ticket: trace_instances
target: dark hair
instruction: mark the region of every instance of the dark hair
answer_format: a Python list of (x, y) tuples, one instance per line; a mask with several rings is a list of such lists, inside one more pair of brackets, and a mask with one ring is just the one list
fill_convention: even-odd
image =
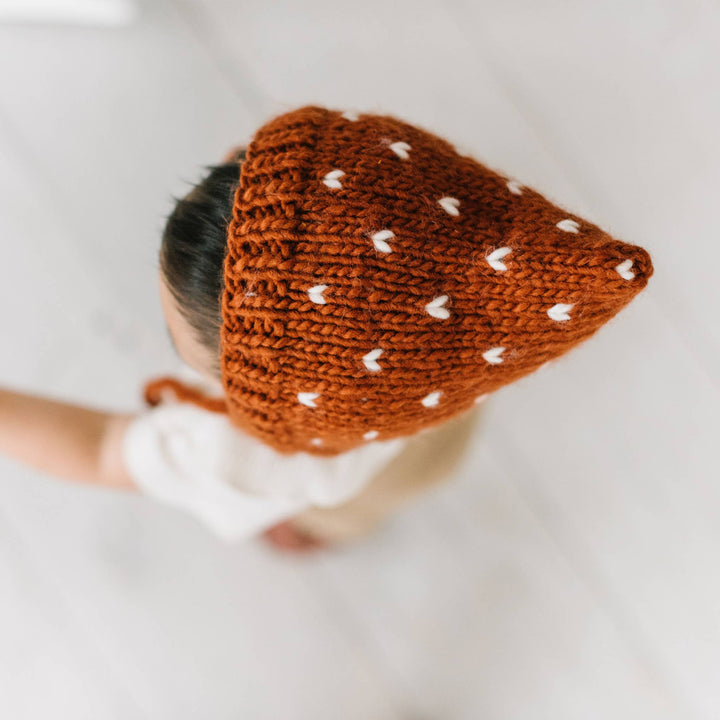
[(223, 265), (227, 244), (226, 230), (231, 217), (235, 190), (239, 184), (240, 164), (245, 158), (245, 150), (238, 150), (232, 161), (203, 167), (209, 173), (183, 198), (172, 197), (176, 204), (167, 219), (162, 238), (159, 260), (161, 272), (181, 314), (195, 332), (196, 338), (208, 351), (213, 361), (213, 372), (220, 377), (220, 355), (221, 299), (224, 285)]

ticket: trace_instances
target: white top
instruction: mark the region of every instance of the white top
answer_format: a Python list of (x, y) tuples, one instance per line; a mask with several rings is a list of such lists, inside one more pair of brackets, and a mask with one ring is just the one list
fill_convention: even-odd
[[(342, 503), (357, 494), (379, 470), (404, 448), (407, 438), (371, 442), (337, 456), (323, 457), (304, 452), (283, 455), (232, 425), (227, 415), (206, 410), (190, 403), (167, 400), (140, 413), (131, 422), (123, 439), (123, 457), (129, 474), (140, 489), (158, 500), (191, 513), (223, 539), (231, 541), (247, 538), (311, 506), (330, 506)], [(191, 376), (193, 382), (207, 390), (210, 386), (185, 365), (182, 374)]]

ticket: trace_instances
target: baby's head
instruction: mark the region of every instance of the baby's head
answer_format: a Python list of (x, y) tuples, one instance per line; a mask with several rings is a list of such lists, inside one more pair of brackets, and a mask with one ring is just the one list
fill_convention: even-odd
[(239, 182), (239, 167), (245, 156), (245, 149), (238, 149), (226, 157), (224, 163), (205, 167), (207, 174), (184, 198), (175, 198), (176, 204), (168, 218), (163, 235), (159, 258), (159, 281), (161, 301), (171, 340), (178, 354), (185, 363), (215, 383), (221, 380), (220, 354), (221, 300), (223, 285), (223, 261), (227, 246), (227, 226), (231, 216), (234, 192)]
[(224, 398), (199, 398), (170, 379), (149, 384), (145, 394), (152, 405), (165, 385), (195, 402), (228, 414), (234, 424), (283, 453), (300, 451), (333, 456), (369, 442), (408, 436), (465, 412), (488, 394), (526, 375), (587, 339), (642, 291), (653, 271), (646, 251), (614, 238), (599, 227), (553, 203), (533, 189), (460, 153), (446, 140), (397, 118), (307, 106), (273, 118), (256, 132), (244, 154), (228, 157), (179, 203), (168, 219), (160, 255), (161, 295), (171, 334), (182, 358), (205, 377), (223, 386)]

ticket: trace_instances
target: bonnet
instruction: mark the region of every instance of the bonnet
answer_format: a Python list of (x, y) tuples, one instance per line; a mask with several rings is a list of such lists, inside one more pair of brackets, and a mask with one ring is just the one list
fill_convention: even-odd
[(283, 453), (302, 451), (318, 455), (336, 455), (369, 442), (411, 435), (468, 411), (486, 395), (530, 373), (587, 339), (644, 289), (653, 271), (647, 251), (616, 239), (593, 224), (552, 203), (536, 191), (460, 153), (446, 140), (394, 117), (338, 111), (310, 105), (278, 116), (261, 127), (249, 143), (234, 196), (223, 270), (221, 353), (223, 398), (210, 398), (170, 377), (146, 383), (144, 397), (150, 406), (159, 403), (165, 388), (179, 398), (228, 415), (231, 424)]

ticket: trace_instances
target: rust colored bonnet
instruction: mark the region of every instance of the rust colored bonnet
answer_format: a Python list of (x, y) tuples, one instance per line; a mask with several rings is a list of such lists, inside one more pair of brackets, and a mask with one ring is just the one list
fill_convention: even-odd
[[(457, 152), (446, 140), (394, 117), (340, 112), (310, 105), (276, 117), (259, 129), (247, 149), (229, 226), (222, 301), (221, 364), (225, 403), (201, 403), (210, 409), (227, 412), (234, 425), (283, 453), (302, 451), (331, 456), (372, 441), (411, 435), (471, 409), (477, 399), (530, 373), (589, 337), (644, 289), (653, 270), (647, 251), (616, 239), (593, 224), (553, 204), (536, 191)], [(158, 395), (156, 386), (145, 398), (154, 405)], [(178, 398), (195, 401), (176, 386)]]

